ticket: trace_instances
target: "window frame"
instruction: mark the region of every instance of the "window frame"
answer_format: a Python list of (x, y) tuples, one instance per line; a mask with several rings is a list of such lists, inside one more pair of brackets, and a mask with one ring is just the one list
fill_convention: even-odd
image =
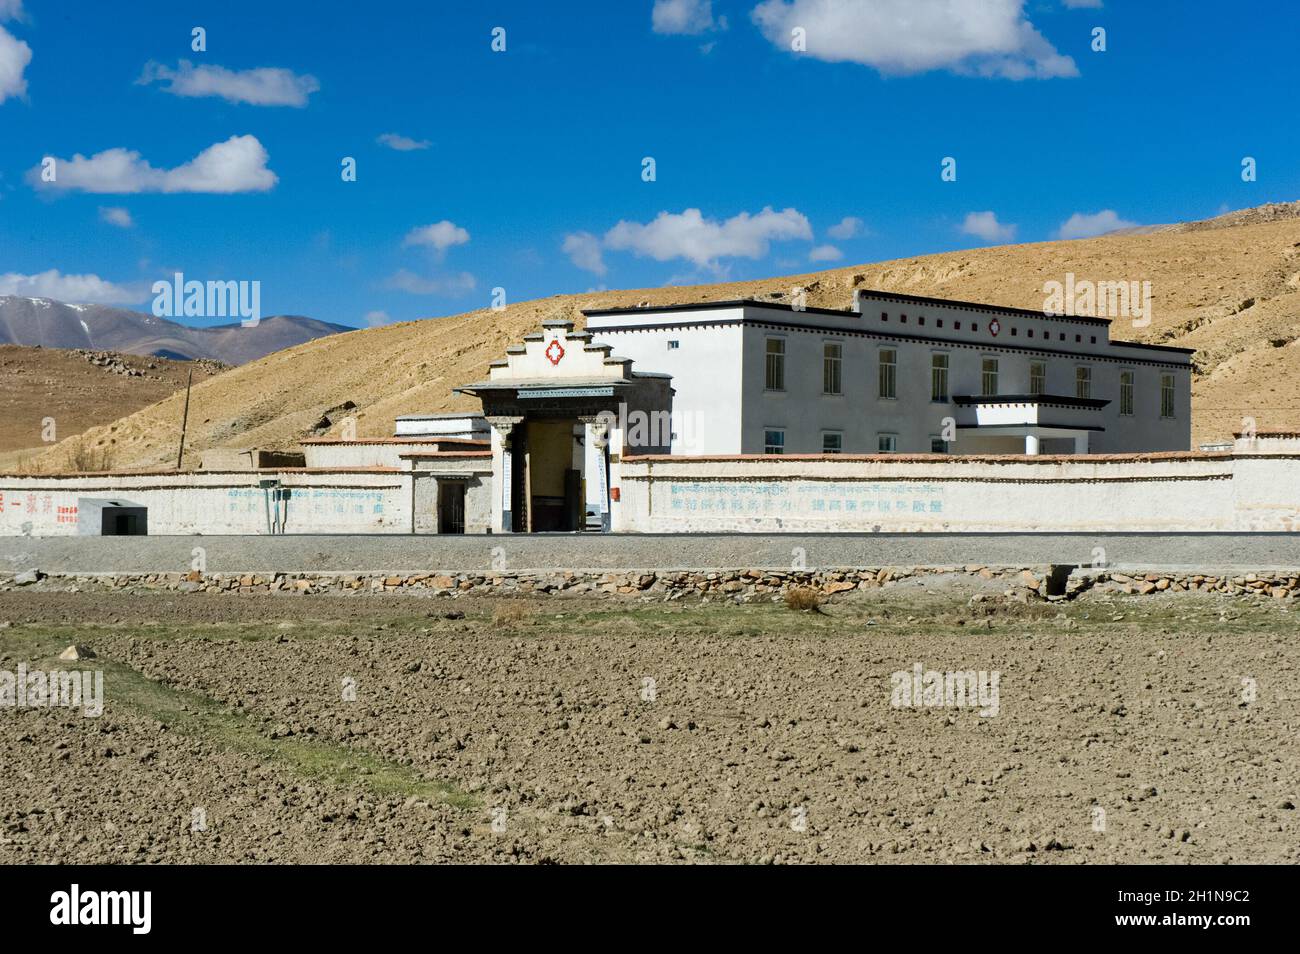
[[(996, 396), (998, 392), (1000, 366), (998, 356), (981, 355), (981, 396), (987, 397)], [(991, 362), (992, 368), (990, 372), (989, 366)], [(992, 387), (990, 390), (990, 375)]]
[[(879, 347), (878, 352), (878, 399), (898, 401), (897, 392), (898, 349), (894, 347)], [(883, 358), (887, 353), (893, 358), (888, 362)], [(888, 381), (888, 389), (885, 388)], [(887, 389), (889, 393), (884, 393)]]
[[(764, 456), (783, 456), (785, 453), (786, 441), (786, 429), (782, 427), (764, 427)], [(771, 435), (779, 435), (779, 441), (770, 441)], [(773, 450), (774, 447), (778, 449)]]
[[(1031, 360), (1029, 363), (1029, 393), (1033, 395), (1043, 395), (1047, 394), (1047, 362), (1039, 360)], [(1041, 368), (1041, 374), (1035, 375), (1035, 368)], [(1036, 378), (1040, 381), (1036, 386), (1035, 382)]]
[(1092, 393), (1092, 365), (1080, 364), (1076, 366), (1076, 373), (1075, 377), (1076, 381), (1075, 394), (1076, 399), (1083, 400), (1091, 399)]
[[(950, 376), (951, 370), (950, 352), (944, 351), (931, 351), (931, 403), (940, 404), (951, 404)], [(941, 373), (943, 385), (942, 390), (936, 387), (940, 373)], [(937, 359), (942, 359), (942, 368), (936, 365)]]
[[(843, 342), (831, 340), (823, 340), (823, 371), (822, 394), (826, 396), (843, 396)], [(828, 352), (835, 351), (834, 357)]]
[(1134, 371), (1130, 369), (1121, 369), (1119, 373), (1118, 415), (1122, 417), (1134, 417), (1135, 409), (1136, 376)]
[[(1171, 372), (1162, 372), (1160, 376), (1160, 420), (1177, 420), (1176, 405), (1177, 385), (1175, 375)], [(1166, 413), (1166, 398), (1167, 400), (1168, 413)]]
[[(782, 336), (767, 335), (765, 339), (765, 386), (764, 391), (770, 393), (782, 393), (786, 392), (785, 381), (786, 338)], [(772, 344), (779, 345), (779, 351), (772, 351)], [(777, 386), (772, 386), (775, 377)]]

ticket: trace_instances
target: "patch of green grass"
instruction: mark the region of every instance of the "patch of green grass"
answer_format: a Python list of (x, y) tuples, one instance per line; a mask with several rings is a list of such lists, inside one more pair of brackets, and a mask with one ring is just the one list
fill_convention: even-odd
[(481, 800), (449, 782), (426, 780), (408, 767), (328, 741), (298, 737), (271, 739), (252, 716), (231, 709), (198, 692), (172, 687), (150, 678), (130, 666), (102, 657), (74, 664), (56, 663), (57, 654), (70, 642), (94, 643), (94, 633), (86, 628), (62, 627), (55, 629), (25, 628), (0, 634), (0, 648), (40, 661), (49, 668), (72, 665), (100, 669), (104, 674), (106, 708), (121, 706), (165, 724), (172, 731), (205, 739), (223, 747), (283, 767), (309, 780), (339, 785), (358, 785), (382, 796), (415, 797), (432, 802), (442, 802), (462, 810), (479, 809)]

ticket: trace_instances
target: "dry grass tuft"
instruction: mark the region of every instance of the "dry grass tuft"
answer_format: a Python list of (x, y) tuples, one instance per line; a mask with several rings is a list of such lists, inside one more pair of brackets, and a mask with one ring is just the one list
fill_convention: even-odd
[(814, 588), (804, 586), (790, 587), (785, 591), (784, 598), (785, 605), (790, 609), (804, 611), (819, 610), (821, 603), (821, 593)]
[(523, 606), (518, 604), (504, 604), (496, 607), (493, 612), (492, 621), (495, 626), (511, 626), (522, 622), (531, 617), (531, 613)]

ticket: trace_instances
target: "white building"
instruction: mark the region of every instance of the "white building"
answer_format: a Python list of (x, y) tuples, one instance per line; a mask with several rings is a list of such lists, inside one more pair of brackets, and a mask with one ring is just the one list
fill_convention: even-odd
[[(489, 365), (486, 378), (456, 389), (481, 401), (482, 412), (400, 417), (392, 438), (304, 438), (301, 455), (247, 451), (192, 473), (0, 475), (0, 534), (481, 533), (600, 530), (618, 532), (895, 532), (1295, 530), (1300, 527), (1300, 433), (1255, 432), (1218, 451), (1189, 452), (1191, 351), (1110, 341), (1107, 321), (900, 295), (860, 291), (855, 310), (805, 309), (751, 300), (591, 312), (586, 330), (551, 320)], [(1048, 453), (1107, 455), (1055, 458)]]
[(857, 310), (807, 308), (751, 300), (585, 311), (589, 335), (634, 362), (638, 371), (671, 375), (674, 455), (950, 453), (958, 454), (1121, 453), (1187, 450), (1191, 445), (1191, 350), (1110, 340), (1108, 320), (870, 291), (857, 292)]

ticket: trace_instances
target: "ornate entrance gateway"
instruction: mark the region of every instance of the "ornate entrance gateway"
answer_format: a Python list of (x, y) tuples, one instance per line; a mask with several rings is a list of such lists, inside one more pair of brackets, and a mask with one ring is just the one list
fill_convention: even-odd
[[(455, 389), (479, 398), (492, 429), (493, 474), (496, 491), (493, 507), (493, 527), (505, 532), (609, 530), (609, 461), (622, 453), (624, 436), (621, 424), (633, 415), (655, 421), (670, 422), (672, 391), (669, 375), (634, 372), (631, 360), (611, 355), (612, 347), (592, 341), (587, 332), (575, 332), (570, 321), (547, 321), (542, 332), (526, 336), (523, 344), (509, 347), (505, 358), (490, 364), (489, 379)], [(650, 443), (638, 442), (636, 453), (670, 453), (671, 427), (648, 429)]]

